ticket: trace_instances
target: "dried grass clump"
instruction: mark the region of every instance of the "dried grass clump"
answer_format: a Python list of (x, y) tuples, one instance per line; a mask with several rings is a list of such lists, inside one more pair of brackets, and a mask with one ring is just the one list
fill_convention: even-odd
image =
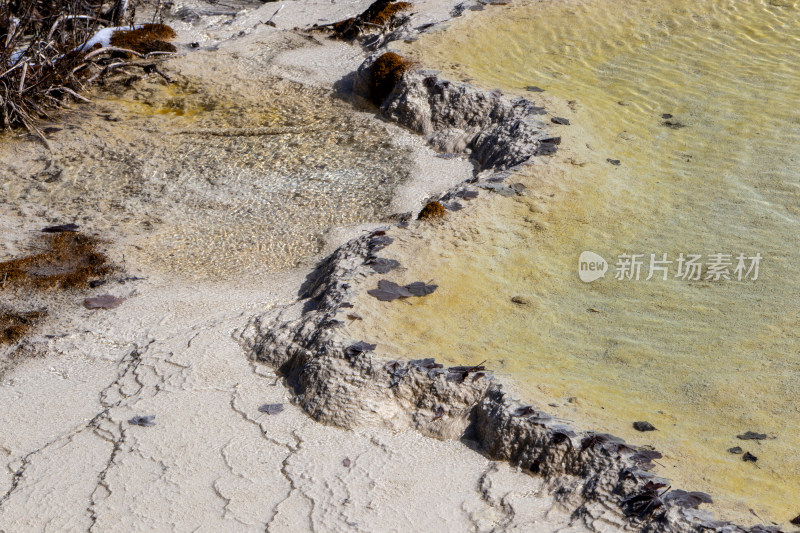
[(40, 290), (51, 289), (69, 289), (87, 287), (89, 281), (104, 278), (114, 270), (107, 256), (99, 250), (100, 241), (96, 238), (72, 232), (65, 232), (46, 236), (42, 239), (47, 246), (46, 250), (40, 253), (0, 263), (0, 291), (15, 287), (29, 287)]
[(397, 2), (390, 0), (377, 0), (360, 15), (331, 24), (317, 27), (331, 29), (334, 37), (347, 40), (353, 40), (363, 35), (382, 31), (391, 30), (402, 24), (404, 18), (399, 16), (400, 13), (409, 9), (414, 5), (409, 2), (401, 1)]
[[(102, 3), (95, 4), (79, 0), (0, 0), (0, 124), (4, 129), (24, 127), (47, 144), (45, 137), (37, 127), (38, 121), (52, 118), (51, 114), (62, 106), (68, 98), (87, 101), (81, 94), (89, 84), (127, 66), (141, 66), (115, 60), (113, 56), (121, 46), (90, 50), (81, 48), (100, 28), (133, 23), (135, 5), (149, 0), (113, 0), (110, 8)], [(142, 56), (155, 51), (174, 51), (174, 47), (165, 41), (175, 34), (161, 25), (152, 25), (138, 39), (140, 51), (134, 50), (137, 55)]]
[(387, 52), (380, 56), (374, 63), (371, 70), (370, 85), (371, 99), (376, 105), (380, 105), (389, 95), (411, 65), (410, 61), (393, 52)]
[(441, 219), (446, 215), (447, 211), (443, 204), (438, 201), (431, 201), (425, 205), (418, 215), (418, 220), (428, 220)]
[(0, 345), (14, 343), (26, 335), (42, 319), (47, 315), (46, 311), (16, 312), (8, 310), (0, 310)]
[(176, 47), (167, 41), (172, 39), (177, 35), (172, 28), (163, 24), (147, 24), (139, 28), (132, 30), (119, 30), (114, 32), (110, 39), (110, 44), (117, 47), (135, 51), (141, 54), (148, 54), (154, 52), (176, 52)]

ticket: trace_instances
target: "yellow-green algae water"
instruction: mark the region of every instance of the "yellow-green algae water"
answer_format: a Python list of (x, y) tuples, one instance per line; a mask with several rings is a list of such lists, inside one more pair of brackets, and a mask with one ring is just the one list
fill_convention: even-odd
[[(385, 355), (432, 356), (452, 362), (488, 362), (489, 367), (512, 375), (523, 396), (587, 429), (608, 430), (638, 444), (650, 444), (665, 453), (657, 472), (674, 480), (674, 487), (711, 492), (718, 515), (751, 523), (769, 520), (785, 524), (800, 513), (800, 258), (797, 241), (800, 217), (800, 60), (800, 1), (572, 1), (552, 0), (489, 8), (453, 23), (451, 29), (406, 46), (403, 51), (452, 79), (471, 79), (474, 84), (545, 101), (574, 124), (552, 128), (564, 136), (563, 151), (547, 164), (533, 166), (519, 178), (530, 186), (528, 197), (492, 200), (471, 214), (448, 221), (450, 242), (439, 242), (433, 229), (417, 242), (400, 240), (398, 251), (410, 271), (394, 275), (401, 281), (432, 278), (441, 288), (429, 297), (385, 304), (362, 301), (380, 310), (379, 322), (352, 325), (382, 343)], [(647, 263), (639, 281), (614, 279), (614, 264), (622, 253), (667, 255), (674, 261), (682, 253), (734, 255), (762, 255), (758, 280), (688, 281), (674, 278), (678, 267), (673, 263), (666, 282), (659, 277), (647, 281)], [(578, 279), (578, 255), (585, 250), (597, 252), (611, 263), (606, 277), (587, 285)], [(651, 421), (659, 431), (638, 434), (630, 425), (637, 420)], [(759, 458), (752, 464), (726, 450), (739, 445)], [(769, 438), (761, 442), (737, 440), (746, 430), (767, 433)], [(528, 84), (545, 88), (546, 94), (524, 93)], [(523, 296), (528, 305), (512, 304), (512, 296)]]

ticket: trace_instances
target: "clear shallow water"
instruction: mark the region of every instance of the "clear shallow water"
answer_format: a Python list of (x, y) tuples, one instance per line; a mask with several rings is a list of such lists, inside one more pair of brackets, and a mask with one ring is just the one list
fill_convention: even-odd
[[(659, 473), (675, 480), (676, 486), (712, 492), (721, 515), (757, 523), (750, 511), (783, 524), (800, 513), (800, 360), (800, 254), (796, 245), (800, 219), (800, 112), (796, 104), (800, 89), (800, 3), (793, 1), (548, 1), (489, 9), (406, 48), (405, 52), (452, 78), (540, 98), (523, 87), (537, 84), (556, 98), (549, 103), (574, 125), (554, 128), (566, 138), (557, 165), (533, 167), (523, 179), (533, 187), (530, 197), (495, 202), (495, 215), (476, 214), (470, 231), (454, 226), (458, 243), (402, 244), (416, 251), (405, 266), (421, 268), (441, 286), (437, 294), (402, 305), (382, 305), (378, 330), (388, 356), (425, 353), (456, 362), (489, 360), (490, 366), (513, 375), (523, 394), (584, 427), (609, 430), (639, 444), (651, 444), (665, 453)], [(687, 281), (674, 278), (675, 264), (668, 280), (615, 281), (614, 262), (620, 254), (667, 254), (673, 261), (681, 253), (763, 255), (757, 281)], [(586, 285), (577, 278), (578, 255), (585, 250), (597, 252), (611, 263), (607, 277)], [(760, 458), (755, 465), (725, 450), (737, 444)], [(634, 420), (650, 420), (660, 431), (642, 434), (630, 428)], [(760, 444), (734, 437), (751, 429), (771, 436)], [(509, 301), (517, 294), (531, 303), (521, 307)], [(670, 129), (664, 120), (686, 126)]]
[(161, 270), (190, 277), (228, 279), (291, 267), (322, 249), (324, 233), (333, 226), (364, 223), (385, 217), (395, 186), (408, 177), (408, 151), (389, 144), (385, 128), (324, 91), (274, 79), (231, 79), (223, 85), (212, 83), (214, 78), (179, 78), (175, 84), (139, 83), (128, 89), (114, 87), (95, 91), (92, 105), (78, 106), (56, 125), (62, 130), (52, 134), (55, 159), (48, 167), (39, 145), (6, 139), (0, 148), (0, 199), (12, 212), (17, 205), (58, 222), (75, 222), (116, 241), (124, 239), (135, 245), (126, 249), (126, 257)]

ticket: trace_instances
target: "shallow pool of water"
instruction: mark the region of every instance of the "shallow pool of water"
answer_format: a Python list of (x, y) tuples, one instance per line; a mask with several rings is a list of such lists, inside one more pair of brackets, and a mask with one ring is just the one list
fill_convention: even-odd
[[(50, 134), (53, 156), (44, 155), (39, 145), (6, 137), (1, 153), (0, 196), (9, 210), (22, 205), (52, 220), (79, 223), (85, 230), (98, 232), (112, 240), (129, 242), (125, 257), (145, 266), (190, 277), (228, 279), (291, 267), (320, 251), (326, 231), (335, 226), (365, 223), (386, 216), (394, 188), (408, 177), (409, 152), (390, 143), (385, 127), (325, 91), (278, 79), (227, 79), (221, 65), (222, 78), (179, 76), (171, 85), (155, 79), (124, 86), (100, 88), (90, 95), (94, 103), (77, 107), (55, 124), (57, 131)], [(186, 70), (190, 61), (202, 61), (191, 57), (176, 60)]]
[[(475, 213), (470, 230), (453, 226), (457, 242), (406, 243), (408, 267), (439, 283), (440, 289), (428, 298), (381, 306), (379, 331), (387, 356), (427, 354), (455, 362), (481, 362), (513, 376), (523, 395), (586, 428), (609, 430), (639, 444), (651, 444), (666, 454), (658, 471), (684, 488), (711, 492), (721, 515), (749, 522), (772, 520), (783, 524), (800, 513), (796, 487), (800, 485), (800, 329), (800, 258), (796, 237), (800, 228), (800, 112), (795, 104), (800, 87), (797, 51), (800, 44), (800, 3), (792, 1), (545, 1), (493, 8), (454, 23), (451, 29), (407, 46), (404, 51), (447, 76), (545, 101), (574, 125), (552, 127), (564, 137), (564, 151), (548, 165), (532, 166), (521, 179), (532, 187), (529, 197), (494, 202), (495, 214)], [(582, 251), (594, 251), (610, 263), (606, 276), (590, 284), (578, 278), (578, 259)], [(620, 254), (642, 254), (641, 279), (614, 279)], [(679, 255), (701, 254), (701, 279), (677, 276)], [(648, 281), (651, 254), (670, 261), (665, 281), (660, 270)], [(756, 253), (761, 255), (758, 277), (735, 271), (741, 253), (748, 270)], [(719, 252), (729, 279), (707, 277)], [(637, 420), (651, 421), (659, 431), (638, 434), (630, 425)], [(726, 450), (737, 445), (759, 457), (753, 464)], [(761, 442), (737, 440), (746, 430), (766, 433), (770, 438)], [(544, 88), (546, 93), (525, 92), (526, 85)], [(528, 304), (510, 302), (521, 295)]]

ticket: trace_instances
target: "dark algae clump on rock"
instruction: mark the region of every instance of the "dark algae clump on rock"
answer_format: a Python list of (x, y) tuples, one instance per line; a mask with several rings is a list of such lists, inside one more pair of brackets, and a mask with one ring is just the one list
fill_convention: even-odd
[(418, 215), (418, 220), (427, 220), (440, 219), (445, 216), (447, 211), (443, 204), (437, 201), (431, 201), (425, 205)]
[(405, 18), (397, 16), (402, 12), (411, 8), (412, 4), (408, 2), (394, 2), (390, 0), (377, 0), (358, 16), (349, 18), (329, 25), (317, 26), (319, 28), (328, 28), (333, 30), (333, 37), (348, 40), (353, 40), (368, 34), (387, 29), (392, 29), (400, 25)]
[(372, 66), (370, 83), (371, 99), (376, 105), (380, 105), (389, 95), (408, 69), (411, 63), (399, 55), (393, 52), (387, 52), (380, 56)]

